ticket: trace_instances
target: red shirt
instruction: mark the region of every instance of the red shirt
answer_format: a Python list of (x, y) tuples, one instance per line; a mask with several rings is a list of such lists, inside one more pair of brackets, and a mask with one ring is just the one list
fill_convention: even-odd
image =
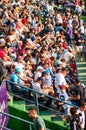
[(74, 4), (76, 5), (80, 5), (80, 0), (75, 0)]
[(2, 50), (0, 50), (0, 59), (1, 57), (3, 61), (5, 57), (6, 56), (4, 51)]
[(61, 48), (62, 47), (65, 49), (67, 49), (67, 44), (66, 46), (65, 42), (61, 44)]
[(27, 20), (28, 19), (24, 18), (23, 17), (22, 22), (25, 26), (27, 24)]
[(71, 63), (70, 65), (71, 69), (72, 67), (73, 73), (76, 73), (76, 64), (75, 63)]

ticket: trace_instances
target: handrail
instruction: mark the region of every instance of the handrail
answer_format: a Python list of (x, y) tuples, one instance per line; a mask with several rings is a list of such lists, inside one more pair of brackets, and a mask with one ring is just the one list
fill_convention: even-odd
[[(39, 106), (46, 108), (51, 111), (56, 112), (56, 114), (64, 114), (61, 112), (56, 110), (45, 106), (39, 103), (38, 102)], [(30, 100), (28, 100), (18, 95), (11, 93), (12, 95), (21, 99), (28, 101), (30, 101), (30, 102), (35, 104), (35, 102)], [(66, 114), (63, 115), (68, 116)]]
[(13, 130), (2, 126), (0, 126), (0, 128), (3, 128), (5, 130)]
[(26, 123), (33, 125), (34, 123), (28, 121), (20, 118), (12, 115), (4, 112), (0, 112), (0, 113), (9, 117), (14, 118)]
[[(25, 89), (31, 90), (31, 91), (41, 95), (45, 95), (44, 96), (52, 99), (53, 100), (59, 101), (71, 106), (77, 107), (79, 107), (71, 103), (68, 103), (59, 99), (54, 97), (47, 94), (42, 94), (42, 93), (30, 88), (26, 86), (23, 86), (19, 84), (16, 84), (17, 85), (24, 88)], [(3, 80), (10, 83), (15, 84), (14, 82), (13, 82), (9, 80)]]
[[(20, 118), (7, 113), (3, 112), (0, 111), (0, 113), (6, 116), (19, 120), (28, 124), (29, 124), (29, 126), (30, 130), (32, 130), (32, 129), (31, 125), (33, 125), (35, 124), (31, 122)], [(12, 129), (8, 129), (6, 130), (10, 130)]]
[[(34, 123), (20, 118), (12, 115), (4, 112), (0, 112), (0, 113), (12, 118), (16, 119), (29, 124), (29, 126), (30, 130), (32, 130), (31, 124), (32, 125), (34, 125)], [(4, 128), (6, 130), (13, 130), (5, 127), (0, 126), (0, 128)], [(51, 130), (47, 128), (46, 128), (46, 130)]]

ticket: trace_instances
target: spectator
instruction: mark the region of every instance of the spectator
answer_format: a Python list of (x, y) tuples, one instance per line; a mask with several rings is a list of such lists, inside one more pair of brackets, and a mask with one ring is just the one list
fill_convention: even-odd
[(43, 69), (43, 67), (42, 66), (38, 66), (37, 69), (36, 73), (34, 75), (34, 81), (38, 81), (36, 80), (41, 77)]
[(20, 76), (22, 71), (23, 70), (19, 68), (15, 68), (15, 72), (11, 75), (10, 81), (14, 83), (10, 83), (12, 92), (15, 93), (20, 93), (24, 95), (24, 98), (29, 99), (28, 90), (26, 89), (24, 89), (26, 88), (22, 86), (30, 86), (30, 85), (25, 83), (25, 82), (21, 80), (21, 76)]
[(69, 101), (70, 99), (71, 101), (72, 102), (78, 106), (79, 106), (81, 102), (85, 100), (84, 97), (84, 88), (81, 84), (79, 78), (76, 78), (75, 81), (76, 84), (74, 88), (74, 93), (73, 97), (69, 97)]
[(80, 112), (82, 116), (80, 116), (80, 121), (82, 130), (86, 129), (85, 128), (85, 112), (84, 114), (85, 110), (85, 103), (83, 101), (80, 105), (80, 109), (77, 110), (78, 115)]
[(61, 85), (65, 85), (67, 88), (67, 85), (65, 77), (67, 73), (67, 70), (64, 66), (61, 70), (61, 72), (57, 73), (55, 77), (55, 86), (57, 90), (58, 95), (60, 93), (60, 89), (59, 86)]
[[(65, 101), (63, 102), (58, 102), (58, 105), (61, 106), (62, 104), (65, 114), (69, 115), (70, 113), (70, 108), (71, 106), (70, 105), (71, 105), (71, 101), (70, 103), (68, 95), (66, 91), (66, 86), (62, 85), (60, 86), (59, 87), (61, 91), (59, 94), (59, 98), (61, 101)], [(67, 103), (66, 105), (66, 103), (66, 102), (70, 104), (69, 106)], [(60, 110), (60, 109), (59, 108), (59, 110)]]
[(35, 130), (46, 130), (46, 128), (45, 124), (43, 120), (40, 116), (37, 115), (37, 112), (35, 107), (30, 107), (28, 110), (28, 116), (33, 119), (34, 125)]

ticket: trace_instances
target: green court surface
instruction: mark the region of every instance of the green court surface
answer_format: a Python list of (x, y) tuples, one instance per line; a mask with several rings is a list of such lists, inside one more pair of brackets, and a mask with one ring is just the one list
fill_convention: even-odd
[[(16, 101), (12, 102), (14, 101), (9, 102), (9, 113), (13, 115), (29, 121), (33, 121), (28, 117), (28, 112), (25, 105), (25, 101), (21, 101), (23, 100), (19, 101)], [(56, 129), (60, 130), (64, 130), (62, 129), (66, 127), (67, 126), (64, 126), (62, 119), (58, 118), (60, 119), (56, 119), (54, 118), (52, 122), (51, 117), (53, 117), (53, 116), (51, 112), (47, 110), (48, 111), (40, 111), (40, 116), (44, 119), (46, 126), (49, 130), (58, 130)], [(23, 122), (12, 118), (9, 119), (8, 127), (14, 130), (29, 130), (29, 124)]]
[(77, 62), (77, 67), (78, 75), (80, 79), (81, 83), (86, 85), (86, 62)]

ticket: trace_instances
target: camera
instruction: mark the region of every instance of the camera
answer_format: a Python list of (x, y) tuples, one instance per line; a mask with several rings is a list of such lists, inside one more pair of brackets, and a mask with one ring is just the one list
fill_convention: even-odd
[(81, 130), (80, 115), (81, 116), (83, 115), (80, 113), (75, 115), (69, 116), (66, 118), (67, 125), (71, 126), (70, 127), (70, 130)]
[(66, 119), (67, 123), (76, 121), (77, 123), (80, 122), (80, 116), (82, 116), (82, 114), (80, 112), (79, 114), (72, 116), (68, 116)]

